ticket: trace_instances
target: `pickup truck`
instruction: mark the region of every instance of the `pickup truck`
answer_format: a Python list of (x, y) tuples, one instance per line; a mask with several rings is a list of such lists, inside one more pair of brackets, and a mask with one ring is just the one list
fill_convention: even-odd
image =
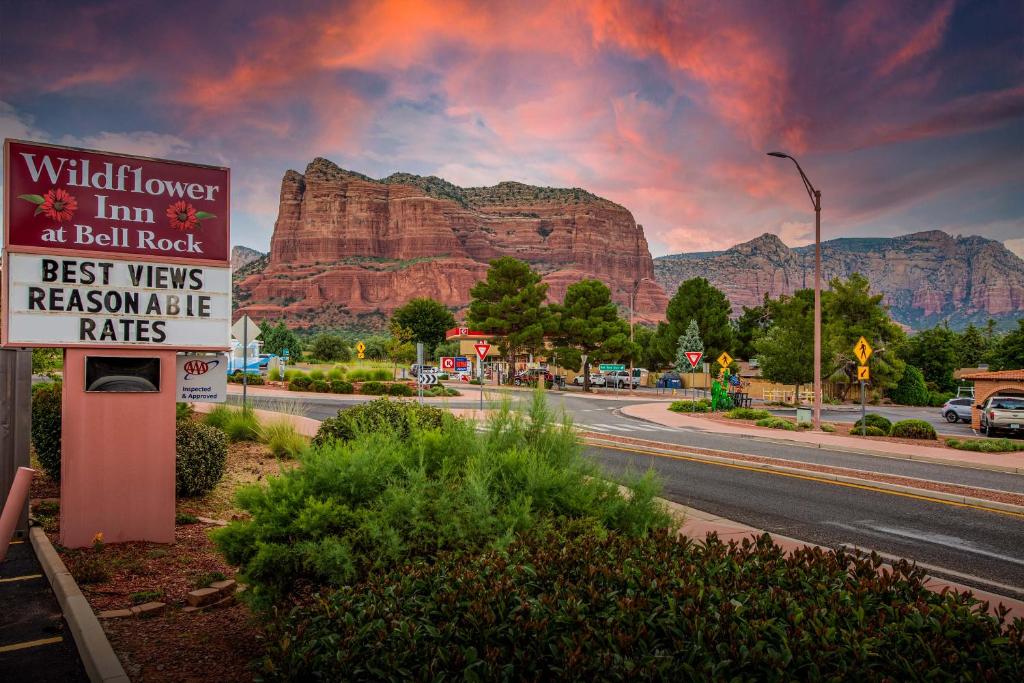
[(630, 372), (626, 369), (621, 371), (615, 371), (605, 374), (606, 385), (610, 387), (623, 388), (636, 388), (639, 384), (638, 378), (630, 376)]
[(987, 399), (981, 407), (981, 430), (984, 435), (991, 436), (998, 432), (1003, 432), (1020, 434), (1024, 425), (1024, 396), (1000, 396), (996, 395)]

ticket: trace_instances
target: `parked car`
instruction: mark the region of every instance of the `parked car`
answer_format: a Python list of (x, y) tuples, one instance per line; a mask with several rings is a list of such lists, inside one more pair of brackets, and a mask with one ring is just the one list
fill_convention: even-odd
[(412, 364), (410, 367), (410, 374), (414, 377), (418, 377), (421, 372), (425, 374), (437, 374), (439, 370), (435, 367), (427, 364), (422, 365), (416, 364)]
[(1024, 396), (991, 396), (982, 405), (981, 430), (984, 435), (991, 436), (997, 432), (1004, 432), (1020, 434), (1024, 425)]
[(614, 371), (605, 375), (606, 385), (618, 388), (635, 388), (639, 385), (639, 381), (635, 378), (631, 378), (628, 369), (621, 371)]
[(517, 386), (526, 385), (534, 386), (539, 382), (542, 377), (547, 387), (552, 386), (554, 379), (553, 374), (542, 368), (532, 368), (517, 373), (513, 379), (513, 383)]
[(947, 421), (951, 423), (955, 423), (959, 421), (970, 422), (972, 417), (972, 409), (973, 399), (969, 398), (953, 398), (949, 400), (943, 405), (941, 410), (942, 414)]
[[(606, 385), (605, 377), (599, 373), (592, 373), (590, 376), (590, 385), (595, 386), (602, 387)], [(577, 386), (583, 386), (584, 382), (584, 377), (581, 373), (573, 379), (573, 384)]]

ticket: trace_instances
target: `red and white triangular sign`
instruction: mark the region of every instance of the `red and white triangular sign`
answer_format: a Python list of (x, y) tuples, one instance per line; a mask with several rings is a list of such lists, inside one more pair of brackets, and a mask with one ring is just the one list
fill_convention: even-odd
[(703, 355), (703, 352), (695, 351), (688, 351), (683, 353), (693, 368), (699, 363)]
[(492, 345), (484, 342), (480, 342), (474, 345), (475, 350), (478, 357), (481, 361), (485, 359)]

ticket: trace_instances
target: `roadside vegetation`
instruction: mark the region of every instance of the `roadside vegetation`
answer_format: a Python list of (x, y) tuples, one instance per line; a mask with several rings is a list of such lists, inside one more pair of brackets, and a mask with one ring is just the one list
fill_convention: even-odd
[(1018, 452), (1024, 451), (1024, 441), (1015, 441), (1005, 438), (975, 439), (967, 439), (947, 438), (945, 444), (950, 447), (961, 450), (990, 453), (995, 453)]

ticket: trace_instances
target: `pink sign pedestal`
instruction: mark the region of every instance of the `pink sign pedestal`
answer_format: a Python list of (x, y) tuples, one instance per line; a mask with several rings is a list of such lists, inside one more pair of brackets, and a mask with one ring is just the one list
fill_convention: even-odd
[[(61, 484), (60, 544), (73, 548), (91, 545), (97, 533), (102, 533), (105, 542), (145, 541), (173, 543), (175, 530), (175, 350), (94, 349), (68, 348), (65, 352), (64, 364)], [(160, 359), (160, 391), (152, 393), (86, 393), (85, 388), (86, 356), (146, 357)]]

